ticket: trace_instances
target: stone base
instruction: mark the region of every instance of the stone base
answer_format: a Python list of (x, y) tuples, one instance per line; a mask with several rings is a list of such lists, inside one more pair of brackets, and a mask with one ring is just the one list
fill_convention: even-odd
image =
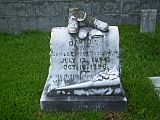
[(45, 100), (41, 99), (40, 104), (43, 111), (51, 112), (60, 111), (66, 111), (83, 110), (102, 111), (109, 111), (120, 112), (124, 111), (127, 105), (127, 103), (126, 98), (121, 97), (117, 96), (60, 96), (58, 97), (54, 97), (50, 98), (46, 97)]
[(117, 112), (121, 112), (125, 110), (127, 105), (127, 101), (126, 97), (120, 96), (68, 96), (70, 95), (62, 96), (55, 96), (53, 97), (47, 96), (47, 82), (42, 93), (42, 95), (40, 101), (41, 110), (48, 112), (65, 111), (85, 110), (98, 111), (108, 111)]

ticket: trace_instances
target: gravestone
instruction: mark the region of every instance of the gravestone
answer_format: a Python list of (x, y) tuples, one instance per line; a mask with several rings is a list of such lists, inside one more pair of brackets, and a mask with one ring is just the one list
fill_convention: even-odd
[(148, 32), (152, 33), (153, 32), (154, 34), (156, 26), (156, 22), (157, 10), (155, 9), (147, 9), (145, 10), (141, 10), (141, 20), (140, 31), (143, 32)]
[(152, 82), (153, 83), (155, 88), (155, 92), (160, 96), (160, 76), (155, 76), (157, 77), (148, 77)]
[(53, 28), (51, 32), (50, 47), (50, 64), (48, 77), (40, 100), (40, 105), (42, 110), (51, 112), (64, 110), (65, 111), (82, 110), (105, 111), (124, 111), (127, 105), (127, 100), (124, 95), (124, 91), (122, 87), (121, 80), (121, 69), (119, 51), (119, 32), (117, 26), (110, 26), (107, 32), (101, 32), (104, 34), (101, 36), (93, 35), (95, 29), (89, 27), (89, 36), (83, 40), (79, 39), (77, 34), (69, 34), (66, 27), (59, 27)]

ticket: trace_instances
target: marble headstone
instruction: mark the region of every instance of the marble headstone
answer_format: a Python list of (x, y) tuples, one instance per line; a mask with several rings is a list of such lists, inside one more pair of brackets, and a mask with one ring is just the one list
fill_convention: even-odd
[(95, 29), (89, 28), (89, 33), (88, 37), (83, 40), (79, 39), (76, 34), (69, 34), (66, 27), (61, 27), (53, 28), (51, 33), (50, 48), (50, 64), (48, 77), (40, 100), (40, 106), (43, 111), (50, 111), (50, 112), (62, 110), (66, 110), (70, 111), (82, 109), (98, 111), (124, 111), (126, 107), (127, 103), (127, 99), (124, 95), (124, 91), (122, 87), (121, 80), (121, 73), (119, 53), (119, 32), (117, 26), (110, 26), (108, 31), (103, 33), (103, 35), (101, 36), (96, 35)]
[(140, 31), (143, 32), (147, 32), (154, 33), (155, 31), (156, 26), (156, 22), (157, 10), (155, 9), (148, 9), (144, 10), (141, 10), (141, 20)]

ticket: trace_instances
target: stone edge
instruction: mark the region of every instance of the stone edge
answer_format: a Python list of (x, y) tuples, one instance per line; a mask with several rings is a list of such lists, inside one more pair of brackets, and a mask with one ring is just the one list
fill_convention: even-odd
[(127, 98), (123, 96), (64, 96), (48, 97), (47, 94), (48, 84), (48, 80), (47, 80), (43, 91), (40, 100), (40, 106), (42, 111), (49, 112), (66, 111), (84, 110), (95, 111), (107, 111), (118, 112), (122, 112), (126, 110), (127, 104)]

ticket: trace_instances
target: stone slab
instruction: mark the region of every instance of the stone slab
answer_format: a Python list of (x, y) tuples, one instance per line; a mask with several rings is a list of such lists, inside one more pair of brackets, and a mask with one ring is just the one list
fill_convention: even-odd
[[(45, 87), (41, 97), (40, 102), (41, 110), (44, 111), (49, 112), (66, 111), (84, 110), (95, 111), (114, 111), (120, 112), (125, 111), (125, 110), (127, 106), (127, 101), (126, 97), (120, 96), (69, 96), (60, 96), (48, 97), (46, 93), (47, 91), (47, 90)], [(47, 84), (46, 85), (47, 87)]]
[[(51, 33), (50, 48), (51, 49), (50, 54), (50, 64), (48, 77), (40, 100), (41, 109), (44, 111), (57, 111), (61, 110), (66, 111), (80, 110), (82, 109), (100, 111), (124, 111), (126, 107), (127, 103), (127, 99), (124, 95), (124, 91), (122, 87), (120, 78), (121, 74), (119, 55), (119, 32), (117, 26), (110, 26), (108, 31), (101, 34), (103, 36), (97, 36), (97, 32), (92, 32), (96, 29), (89, 28), (88, 31), (89, 32), (88, 37), (82, 40), (78, 38), (78, 34), (69, 34), (67, 28), (63, 27), (53, 28)], [(98, 79), (96, 78), (99, 74)]]
[(160, 76), (155, 76), (157, 77), (148, 77), (152, 82), (154, 84), (155, 88), (155, 92), (160, 96)]
[[(109, 27), (109, 32), (105, 32), (103, 33), (104, 37), (96, 37), (94, 38), (90, 35), (93, 33), (94, 29), (89, 29), (89, 36), (83, 40), (79, 39), (77, 34), (69, 34), (66, 27), (60, 27), (52, 29), (50, 44), (50, 50), (51, 48), (50, 56), (50, 60), (51, 66), (50, 64), (48, 79), (50, 83), (49, 91), (52, 91), (52, 89), (57, 88), (61, 88), (65, 86), (77, 85), (78, 83), (79, 85), (85, 83), (85, 86), (89, 84), (93, 84), (94, 82), (91, 83), (96, 76), (102, 73), (107, 72), (114, 68), (115, 65), (117, 72), (118, 72), (120, 67), (119, 62), (119, 34), (118, 29), (116, 26), (113, 26)], [(121, 89), (121, 88), (120, 84), (115, 84), (119, 81), (118, 79), (110, 83), (108, 80), (108, 86), (110, 87), (103, 89), (98, 89), (97, 94), (101, 91), (101, 93), (104, 93), (108, 95), (110, 93), (110, 89), (114, 89), (113, 91), (117, 90), (112, 86), (116, 86)], [(97, 89), (91, 90), (86, 89), (84, 90), (74, 91), (74, 94), (80, 94), (78, 93), (87, 94), (94, 94)], [(69, 93), (72, 94), (71, 90)], [(116, 73), (118, 75), (121, 73)], [(61, 92), (64, 93), (64, 91)]]
[(140, 24), (141, 22), (140, 27), (140, 31), (143, 32), (147, 32), (154, 33), (156, 28), (156, 24), (157, 10), (155, 9), (144, 9), (146, 10), (141, 10), (141, 20)]
[[(24, 25), (25, 24), (31, 24), (37, 22), (35, 21), (39, 21), (39, 17), (48, 17), (53, 19), (46, 23), (46, 26), (43, 30), (43, 24), (38, 24), (36, 28), (34, 26), (33, 29), (40, 30), (50, 31), (52, 27), (57, 27), (67, 25), (67, 21), (66, 18), (68, 18), (68, 9), (72, 7), (78, 7), (83, 10), (89, 14), (109, 23), (110, 25), (129, 24), (139, 24), (140, 22), (140, 13), (141, 9), (157, 9), (157, 13), (160, 14), (160, 1), (158, 0), (0, 0), (0, 17), (5, 17), (9, 22), (8, 16), (9, 18), (14, 17), (19, 18), (23, 17), (24, 20), (26, 18), (24, 17), (29, 17), (36, 18), (32, 20), (34, 21), (25, 21)], [(1, 31), (8, 32), (15, 32), (19, 31), (19, 26), (17, 26), (10, 30), (2, 24), (1, 27)], [(20, 32), (26, 29), (25, 25), (20, 28)], [(160, 22), (160, 17), (157, 17), (157, 22)], [(14, 21), (17, 23), (10, 23), (13, 24), (19, 24), (19, 21)], [(128, 16), (129, 17), (124, 17), (124, 16)]]
[(122, 112), (126, 110), (127, 106), (127, 99), (126, 97), (117, 95), (118, 96), (83, 96), (69, 95), (53, 96), (49, 96), (47, 95), (48, 87), (48, 82), (47, 80), (43, 91), (41, 96), (40, 103), (41, 110), (47, 112), (67, 111), (83, 110), (92, 111), (103, 111), (118, 112)]
[(154, 83), (155, 87), (159, 87), (160, 89), (160, 76), (156, 76), (158, 77), (147, 77)]

